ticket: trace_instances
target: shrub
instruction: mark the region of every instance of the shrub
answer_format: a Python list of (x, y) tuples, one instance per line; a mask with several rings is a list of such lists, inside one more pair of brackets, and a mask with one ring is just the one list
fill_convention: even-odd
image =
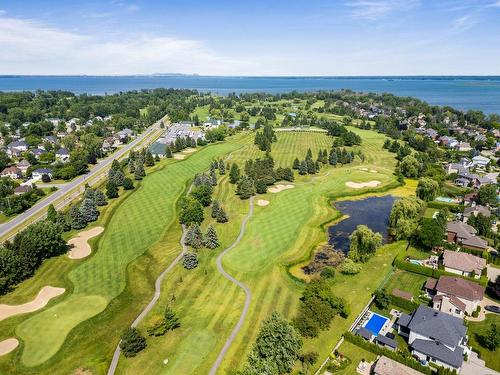
[(320, 275), (322, 278), (329, 279), (333, 279), (335, 275), (335, 269), (331, 267), (326, 267), (321, 271)]
[(348, 274), (351, 275), (359, 273), (361, 270), (361, 266), (350, 259), (345, 259), (339, 268), (340, 272), (344, 274)]
[(183, 257), (183, 267), (188, 270), (196, 268), (198, 265), (198, 259), (197, 254), (192, 252), (187, 252)]
[(121, 337), (120, 348), (125, 357), (133, 357), (147, 346), (146, 339), (143, 337), (138, 329), (130, 327), (131, 328), (127, 328)]

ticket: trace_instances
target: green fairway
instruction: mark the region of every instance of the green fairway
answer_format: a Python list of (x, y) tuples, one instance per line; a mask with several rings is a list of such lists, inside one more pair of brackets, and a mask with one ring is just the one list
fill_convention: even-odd
[[(303, 285), (288, 276), (286, 265), (304, 257), (319, 242), (327, 240), (320, 224), (337, 215), (329, 203), (331, 199), (366, 193), (371, 189), (351, 189), (345, 186), (347, 181), (363, 182), (375, 179), (381, 181), (381, 190), (394, 183), (393, 169), (395, 164), (393, 156), (381, 148), (385, 137), (374, 132), (352, 129), (363, 136), (362, 150), (368, 158), (365, 163), (336, 168), (326, 167), (316, 176), (299, 177), (294, 184), (295, 188), (275, 194), (270, 193), (257, 197), (271, 202), (266, 208), (257, 206), (241, 243), (223, 259), (224, 268), (252, 290), (252, 302), (244, 325), (225, 358), (220, 371), (224, 373), (240, 367), (254, 342), (260, 323), (276, 310), (289, 318), (294, 317)], [(245, 294), (233, 284), (223, 278), (215, 269), (215, 258), (218, 252), (235, 239), (242, 218), (248, 210), (248, 201), (242, 202), (234, 193), (234, 187), (224, 179), (217, 188), (216, 195), (229, 212), (230, 222), (221, 233), (223, 246), (215, 251), (203, 251), (199, 268), (188, 272), (179, 267), (164, 280), (162, 287), (162, 295), (156, 309), (140, 327), (146, 328), (167, 304), (171, 304), (181, 316), (181, 328), (160, 337), (148, 339), (148, 349), (136, 357), (120, 361), (118, 373), (133, 374), (143, 371), (150, 373), (176, 374), (181, 367), (185, 374), (207, 373), (240, 314)], [(405, 248), (405, 243), (398, 242), (381, 248), (377, 255), (363, 266), (363, 271), (355, 276), (336, 275), (335, 292), (349, 301), (353, 316), (363, 309), (370, 296), (391, 269), (392, 259)], [(278, 142), (272, 146), (272, 154), (278, 165), (290, 166), (295, 157), (304, 158), (308, 148), (313, 149), (313, 155), (321, 148), (329, 149), (332, 139), (324, 134), (302, 133), (278, 133)], [(350, 325), (351, 320), (336, 317), (329, 331), (323, 332), (317, 339), (305, 341), (305, 350), (319, 351), (321, 356), (326, 356), (340, 336)], [(245, 159), (264, 156), (252, 143), (231, 154), (230, 160), (242, 164)], [(198, 346), (200, 340), (210, 348), (186, 353), (179, 348)], [(369, 172), (362, 169), (375, 169), (378, 173)], [(163, 364), (164, 357), (169, 359), (168, 365)], [(192, 332), (201, 333), (201, 338), (196, 337)]]
[(208, 168), (212, 160), (238, 148), (238, 143), (224, 143), (208, 147), (194, 154), (184, 161), (171, 164), (161, 170), (146, 177), (140, 188), (120, 205), (111, 218), (101, 239), (96, 254), (68, 273), (68, 278), (73, 286), (73, 292), (61, 302), (26, 320), (17, 327), (16, 332), (24, 343), (22, 361), (25, 366), (39, 365), (48, 359), (60, 348), (71, 329), (83, 321), (103, 311), (109, 302), (124, 290), (126, 283), (126, 266), (160, 240), (169, 224), (176, 222), (176, 202), (190, 180), (195, 174)]

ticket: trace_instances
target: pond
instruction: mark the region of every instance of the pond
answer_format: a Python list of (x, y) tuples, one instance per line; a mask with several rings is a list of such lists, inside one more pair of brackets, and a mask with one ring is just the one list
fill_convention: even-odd
[(341, 201), (334, 204), (334, 207), (342, 213), (349, 216), (348, 218), (339, 222), (328, 229), (330, 238), (329, 243), (336, 249), (347, 253), (349, 249), (350, 243), (349, 237), (358, 225), (364, 224), (374, 231), (382, 234), (384, 243), (388, 242), (388, 233), (387, 228), (391, 209), (396, 198), (390, 195), (379, 197), (372, 197), (360, 200), (348, 201)]

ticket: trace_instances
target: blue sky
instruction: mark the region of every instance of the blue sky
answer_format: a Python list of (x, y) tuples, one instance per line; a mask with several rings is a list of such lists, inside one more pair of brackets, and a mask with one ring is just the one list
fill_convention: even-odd
[(28, 0), (22, 1), (0, 2), (0, 74), (145, 74), (163, 72), (192, 73), (215, 75), (474, 75), (500, 75), (500, 0), (466, 1), (446, 0), (433, 1), (415, 0), (367, 0), (323, 1), (315, 0), (191, 1), (125, 1), (119, 0), (97, 1)]

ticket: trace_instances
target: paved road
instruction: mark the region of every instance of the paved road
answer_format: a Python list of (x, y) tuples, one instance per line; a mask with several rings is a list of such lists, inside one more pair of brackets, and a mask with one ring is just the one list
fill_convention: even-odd
[(29, 209), (4, 224), (0, 224), (0, 238), (4, 236), (34, 215), (45, 209), (50, 205), (73, 190), (79, 185), (92, 179), (100, 174), (104, 173), (111, 164), (113, 160), (122, 156), (132, 149), (159, 128), (160, 123), (164, 118), (145, 130), (142, 134), (119, 150), (104, 159), (100, 161), (86, 174), (78, 177), (68, 183), (63, 185), (55, 192), (46, 198), (37, 203)]
[(217, 267), (219, 271), (224, 277), (244, 290), (246, 295), (244, 307), (239, 320), (235, 326), (219, 354), (209, 373), (211, 375), (215, 375), (222, 362), (223, 359), (228, 350), (242, 326), (246, 317), (251, 301), (251, 291), (241, 282), (225, 271), (222, 265), (222, 260), (223, 256), (239, 244), (245, 233), (247, 223), (253, 213), (254, 207), (254, 197), (251, 196), (249, 206), (250, 206), (249, 211), (242, 223), (239, 234), (235, 242), (234, 242), (219, 255), (217, 259)]
[[(143, 320), (152, 309), (157, 302), (161, 294), (161, 284), (166, 274), (170, 272), (181, 260), (184, 255), (187, 251), (187, 247), (184, 243), (186, 232), (186, 227), (182, 224), (182, 234), (181, 238), (180, 243), (182, 247), (182, 251), (158, 277), (155, 282), (155, 292), (153, 298), (134, 321), (131, 325), (131, 327), (137, 327), (139, 323)], [(121, 351), (120, 350), (120, 341), (117, 346), (114, 352), (113, 357), (108, 370), (107, 375), (114, 375), (119, 361)]]

